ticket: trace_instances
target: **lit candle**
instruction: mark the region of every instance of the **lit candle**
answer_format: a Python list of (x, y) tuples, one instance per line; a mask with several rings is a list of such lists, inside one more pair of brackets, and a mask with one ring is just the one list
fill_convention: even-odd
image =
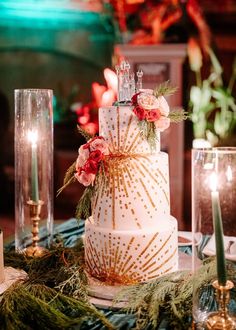
[(0, 230), (0, 283), (4, 282), (5, 278), (4, 271), (4, 264), (3, 249), (3, 233), (1, 229)]
[(38, 179), (38, 171), (37, 152), (37, 145), (38, 135), (37, 131), (30, 130), (28, 133), (28, 139), (31, 144), (31, 199), (35, 202), (37, 203), (39, 199)]
[(217, 272), (219, 285), (225, 286), (227, 279), (226, 268), (226, 264), (224, 251), (225, 251), (224, 247), (223, 230), (221, 212), (220, 204), (219, 193), (217, 190), (217, 177), (216, 173), (212, 173), (211, 177), (210, 178), (211, 196), (212, 202), (212, 211), (213, 221), (215, 236), (216, 256), (217, 268)]

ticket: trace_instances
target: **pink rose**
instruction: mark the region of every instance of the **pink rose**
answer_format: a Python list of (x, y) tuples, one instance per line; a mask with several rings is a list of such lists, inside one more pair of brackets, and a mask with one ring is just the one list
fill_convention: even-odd
[(146, 111), (146, 120), (150, 122), (154, 122), (160, 119), (161, 115), (161, 113), (159, 109), (152, 109), (154, 110)]
[(86, 159), (88, 159), (89, 155), (89, 151), (87, 147), (86, 148), (84, 147), (88, 144), (86, 144), (81, 146), (80, 147), (78, 151), (79, 155)]
[(84, 171), (89, 174), (92, 173), (92, 174), (96, 174), (98, 169), (98, 163), (96, 161), (88, 159), (84, 165), (82, 169), (82, 171)]
[(166, 117), (162, 116), (161, 116), (159, 120), (155, 121), (155, 126), (158, 131), (162, 132), (169, 127), (170, 123), (170, 119)]
[(82, 167), (83, 167), (87, 160), (87, 159), (80, 155), (77, 157), (75, 168), (76, 166), (76, 171), (80, 170), (78, 169)]
[(140, 89), (139, 92), (146, 93), (152, 95), (153, 95), (153, 90), (151, 89)]
[(99, 162), (103, 159), (103, 155), (101, 151), (98, 149), (96, 150), (91, 152), (89, 158), (91, 160), (96, 161), (94, 162)]
[(160, 96), (160, 98), (159, 96), (157, 100), (158, 102), (158, 107), (157, 107), (160, 111), (162, 116), (168, 117), (166, 116), (168, 116), (170, 111), (169, 106), (165, 98), (163, 97), (165, 96)]
[(95, 174), (89, 173), (87, 173), (83, 171), (79, 174), (78, 171), (75, 175), (76, 178), (79, 182), (85, 186), (89, 186), (89, 185), (94, 183), (95, 178)]
[(146, 117), (146, 113), (144, 109), (138, 105), (133, 109), (133, 111), (140, 121), (144, 120)]
[(143, 92), (138, 95), (138, 100), (137, 98), (138, 105), (146, 110), (150, 110), (155, 109), (159, 107), (159, 103), (157, 98), (152, 94), (145, 92)]
[(109, 153), (108, 145), (107, 144), (103, 138), (99, 137), (96, 138), (90, 142), (89, 141), (90, 145), (90, 149), (91, 151), (100, 150), (104, 155), (108, 155)]

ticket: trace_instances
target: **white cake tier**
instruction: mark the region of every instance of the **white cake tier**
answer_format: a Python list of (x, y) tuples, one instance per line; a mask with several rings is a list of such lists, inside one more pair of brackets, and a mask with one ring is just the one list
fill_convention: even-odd
[(91, 222), (92, 218), (86, 219), (85, 230), (85, 258), (88, 271), (92, 276), (111, 284), (118, 283), (128, 284), (129, 283), (144, 282), (170, 272), (176, 271), (178, 267), (177, 229), (177, 220), (171, 216), (164, 219), (155, 227), (138, 230), (121, 231), (98, 227)]
[[(137, 154), (142, 153), (150, 153), (150, 146), (145, 138), (142, 137), (141, 131), (139, 125), (139, 121), (135, 115), (132, 110), (133, 107), (127, 106), (110, 106), (112, 107), (99, 108), (99, 135), (103, 136), (108, 143), (109, 144), (109, 148), (112, 153), (122, 153), (129, 154), (133, 153)], [(156, 152), (160, 151), (160, 133), (157, 133)]]
[(92, 216), (94, 220), (94, 224), (99, 227), (115, 230), (133, 230), (160, 226), (164, 218), (170, 215), (169, 186), (169, 177), (168, 154), (161, 152), (160, 153), (135, 156), (121, 156), (113, 157), (105, 163), (107, 178), (99, 182), (97, 191), (92, 204)]

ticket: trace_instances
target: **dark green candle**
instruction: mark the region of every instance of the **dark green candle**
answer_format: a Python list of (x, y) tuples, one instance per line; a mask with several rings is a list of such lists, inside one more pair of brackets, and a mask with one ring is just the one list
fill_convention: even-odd
[(219, 285), (225, 286), (227, 279), (226, 265), (224, 243), (223, 229), (221, 211), (220, 205), (219, 192), (216, 190), (216, 176), (211, 179), (215, 181), (212, 185), (211, 200), (212, 198), (212, 212), (214, 229), (215, 237), (216, 255), (217, 269), (217, 273)]
[(30, 131), (28, 137), (29, 135), (29, 140), (31, 144), (31, 197), (32, 201), (36, 202), (37, 203), (39, 199), (38, 177), (38, 169), (37, 150), (37, 132), (33, 131)]

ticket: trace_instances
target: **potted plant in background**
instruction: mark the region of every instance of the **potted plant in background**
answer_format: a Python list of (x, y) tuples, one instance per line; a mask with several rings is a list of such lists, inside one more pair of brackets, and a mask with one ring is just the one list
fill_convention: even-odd
[(193, 124), (193, 130), (194, 140), (193, 147), (207, 147), (219, 145), (235, 145), (236, 141), (236, 103), (233, 94), (233, 89), (236, 77), (236, 59), (234, 60), (231, 77), (227, 85), (225, 84), (223, 78), (223, 69), (218, 60), (213, 50), (209, 47), (205, 48), (210, 61), (210, 72), (208, 78), (202, 79), (201, 75), (201, 70), (203, 66), (203, 54), (197, 42), (194, 38), (190, 38), (188, 45), (188, 52), (190, 67), (195, 74), (196, 84), (191, 87), (190, 92), (190, 99), (191, 117)]

